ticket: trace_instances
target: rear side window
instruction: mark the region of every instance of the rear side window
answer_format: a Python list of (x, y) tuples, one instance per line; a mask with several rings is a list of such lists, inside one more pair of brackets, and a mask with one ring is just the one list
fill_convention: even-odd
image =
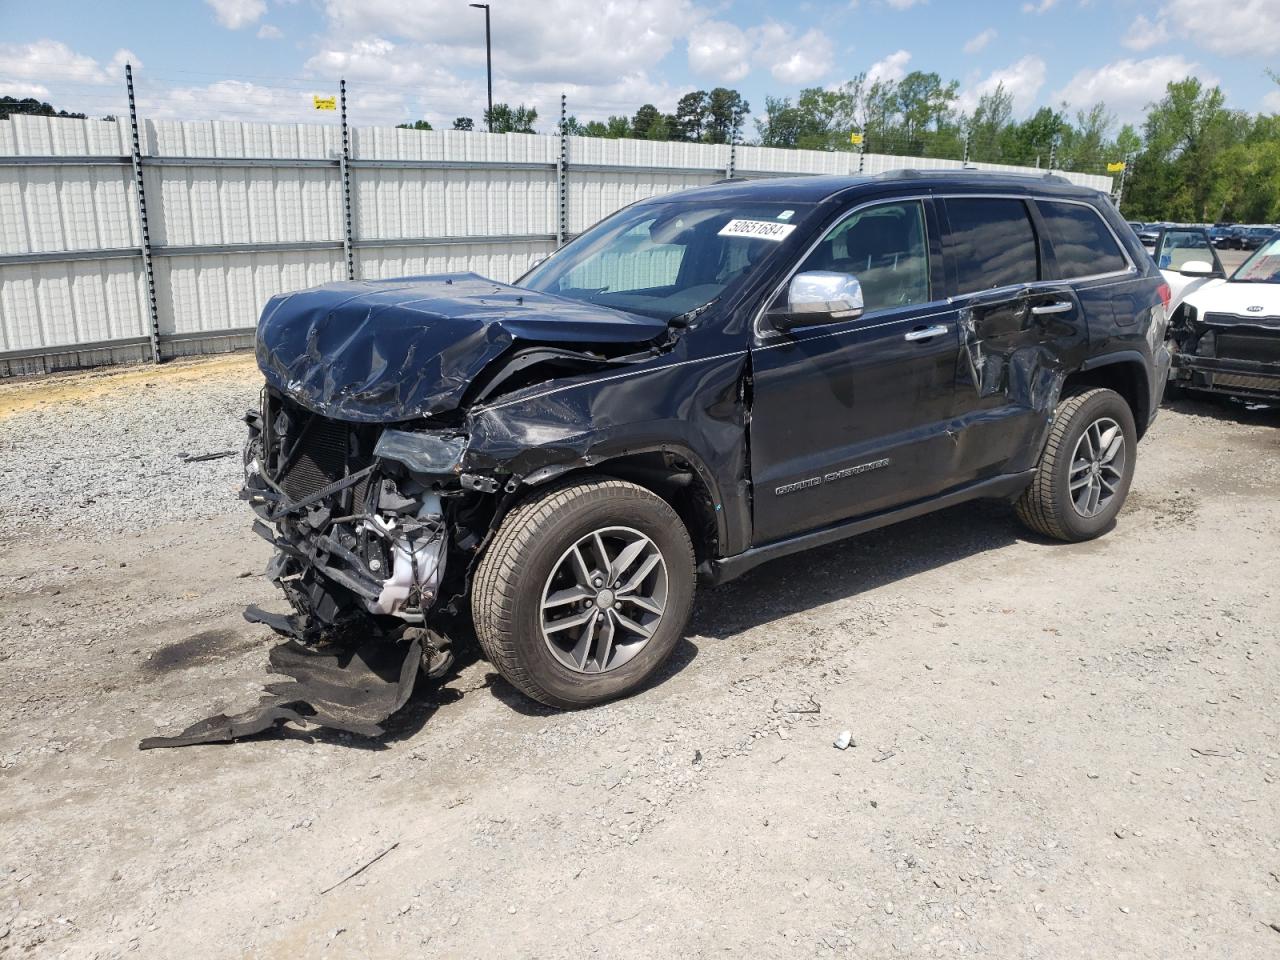
[(1090, 205), (1052, 201), (1037, 200), (1037, 204), (1056, 258), (1060, 279), (1070, 279), (1126, 270), (1128, 264), (1117, 242), (1097, 211)]
[(963, 294), (1010, 285), (1034, 282), (1040, 279), (1038, 246), (1034, 229), (1024, 202), (1016, 199), (988, 198), (952, 198), (945, 202), (950, 228), (950, 248), (957, 272), (958, 294)]

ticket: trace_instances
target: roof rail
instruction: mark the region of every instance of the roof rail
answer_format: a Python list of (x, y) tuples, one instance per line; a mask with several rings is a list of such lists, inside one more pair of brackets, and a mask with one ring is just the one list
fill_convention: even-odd
[(1070, 185), (1074, 185), (1070, 180), (1056, 173), (1048, 172), (1042, 174), (1022, 173), (993, 170), (984, 170), (971, 165), (959, 168), (941, 168), (935, 169), (913, 168), (897, 168), (874, 175), (873, 179), (887, 180), (900, 179), (921, 179), (934, 176), (969, 175), (989, 176), (995, 178), (1015, 178)]

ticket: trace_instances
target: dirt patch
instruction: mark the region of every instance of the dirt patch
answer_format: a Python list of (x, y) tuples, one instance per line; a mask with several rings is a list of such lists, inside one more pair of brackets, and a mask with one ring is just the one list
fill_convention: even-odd
[(197, 633), (182, 640), (162, 646), (147, 655), (141, 666), (142, 672), (149, 674), (163, 674), (178, 670), (183, 670), (224, 660), (250, 649), (261, 647), (261, 641), (256, 638), (247, 638), (243, 632), (230, 629), (211, 629)]

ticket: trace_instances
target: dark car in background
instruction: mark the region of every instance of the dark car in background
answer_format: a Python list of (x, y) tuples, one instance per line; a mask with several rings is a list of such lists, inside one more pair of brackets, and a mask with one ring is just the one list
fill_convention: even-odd
[(270, 300), (257, 330), (257, 359), (267, 381), (260, 410), (251, 412), (244, 493), (277, 551), (268, 572), (295, 608), (293, 616), (254, 615), (285, 635), (311, 643), (347, 633), (439, 647), (469, 619), (487, 658), (512, 685), (541, 703), (572, 709), (633, 692), (663, 664), (685, 632), (697, 578), (714, 585), (761, 563), (979, 497), (1011, 501), (1025, 526), (1045, 537), (1078, 542), (1106, 533), (1127, 497), (1141, 437), (1157, 412), (1168, 371), (1164, 332), (1170, 288), (1107, 197), (1059, 178), (910, 171), (870, 178), (821, 177), (730, 182), (638, 201), (589, 229), (510, 286), (469, 274), (334, 283)]
[(1260, 247), (1277, 232), (1274, 227), (1255, 226), (1244, 229), (1242, 235), (1242, 249), (1255, 250)]
[(1243, 231), (1239, 228), (1234, 226), (1215, 226), (1209, 230), (1210, 240), (1215, 248), (1222, 249), (1244, 249)]

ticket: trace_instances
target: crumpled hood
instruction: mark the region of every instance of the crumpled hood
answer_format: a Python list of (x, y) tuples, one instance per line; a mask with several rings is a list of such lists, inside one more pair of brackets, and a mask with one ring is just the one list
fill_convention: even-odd
[(392, 422), (441, 413), (456, 408), (472, 379), (516, 342), (569, 345), (642, 344), (668, 329), (662, 321), (506, 285), (469, 273), (383, 280), (338, 282), (272, 298), (266, 305), (257, 329), (256, 359), (268, 382), (306, 407), (328, 417), (357, 422)]
[(1241, 322), (1272, 326), (1280, 325), (1280, 284), (1231, 282), (1220, 280), (1207, 284), (1188, 295), (1184, 302), (1195, 307), (1201, 319), (1208, 313), (1221, 313), (1240, 318)]

